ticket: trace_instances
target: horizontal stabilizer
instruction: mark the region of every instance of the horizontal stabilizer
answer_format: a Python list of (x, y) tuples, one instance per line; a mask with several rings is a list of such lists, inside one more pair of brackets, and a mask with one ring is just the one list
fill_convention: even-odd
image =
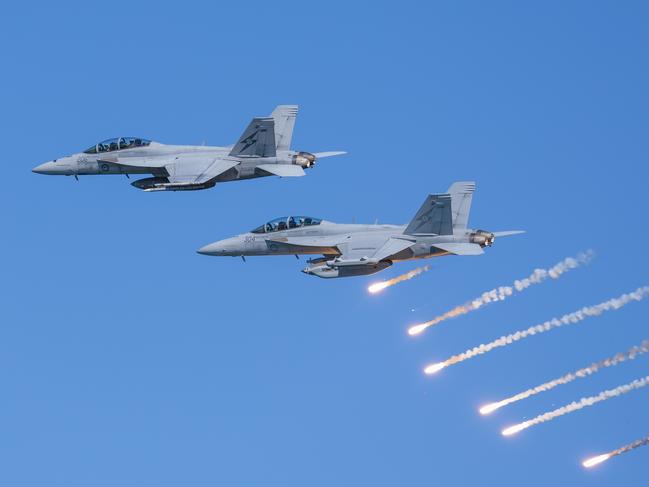
[(517, 230), (513, 230), (511, 231), (507, 231), (493, 232), (494, 236), (497, 237), (502, 237), (514, 235), (521, 234), (525, 233), (525, 231)]
[(268, 173), (282, 177), (297, 177), (304, 176), (305, 172), (301, 166), (289, 164), (262, 164), (255, 167), (258, 169), (264, 171)]
[(312, 154), (318, 159), (335, 156), (342, 155), (346, 154), (348, 152), (344, 151), (328, 151), (324, 152), (317, 152)]
[(456, 255), (480, 255), (484, 253), (483, 249), (480, 245), (471, 243), (436, 243), (432, 246)]

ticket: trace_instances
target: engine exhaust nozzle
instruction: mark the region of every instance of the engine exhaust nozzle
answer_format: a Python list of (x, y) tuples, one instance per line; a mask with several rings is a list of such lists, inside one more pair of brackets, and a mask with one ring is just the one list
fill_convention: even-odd
[(293, 156), (293, 164), (299, 165), (304, 168), (309, 168), (315, 165), (316, 159), (315, 155), (307, 152), (300, 152)]
[(495, 236), (493, 233), (482, 230), (478, 230), (470, 235), (470, 242), (480, 245), (483, 247), (488, 246), (492, 246), (495, 240)]

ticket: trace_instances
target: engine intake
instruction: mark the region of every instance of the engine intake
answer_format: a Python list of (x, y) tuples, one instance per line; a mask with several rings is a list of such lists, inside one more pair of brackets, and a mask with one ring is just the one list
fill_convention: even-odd
[(495, 236), (493, 233), (482, 230), (478, 230), (471, 234), (469, 238), (470, 242), (473, 243), (478, 244), (483, 247), (488, 246), (492, 246), (495, 240)]
[(306, 152), (300, 152), (293, 156), (292, 163), (300, 166), (304, 168), (308, 168), (314, 166), (316, 161), (316, 155)]

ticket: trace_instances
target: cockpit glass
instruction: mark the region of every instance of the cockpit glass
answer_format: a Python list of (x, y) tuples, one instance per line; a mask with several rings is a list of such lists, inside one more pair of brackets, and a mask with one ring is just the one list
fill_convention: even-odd
[(151, 141), (146, 139), (131, 137), (122, 137), (118, 138), (114, 138), (105, 140), (83, 152), (89, 154), (101, 153), (147, 146), (150, 145)]
[(322, 220), (320, 219), (304, 216), (290, 216), (288, 217), (281, 217), (270, 221), (265, 224), (258, 227), (251, 231), (251, 233), (269, 233), (279, 231), (287, 230), (309, 226), (319, 225)]
[(114, 138), (112, 139), (108, 139), (101, 142), (97, 144), (97, 149), (99, 153), (108, 152), (112, 151), (117, 150), (118, 144), (117, 140), (118, 139)]

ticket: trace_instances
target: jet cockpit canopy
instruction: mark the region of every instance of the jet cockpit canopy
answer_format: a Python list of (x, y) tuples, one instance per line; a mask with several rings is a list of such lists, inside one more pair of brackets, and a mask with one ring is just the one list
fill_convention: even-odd
[(119, 137), (105, 140), (85, 150), (84, 153), (89, 154), (95, 154), (140, 147), (148, 146), (151, 142), (150, 140), (134, 137)]
[(252, 233), (269, 233), (303, 227), (319, 225), (323, 220), (306, 216), (289, 216), (287, 217), (280, 217), (270, 221), (252, 230)]

